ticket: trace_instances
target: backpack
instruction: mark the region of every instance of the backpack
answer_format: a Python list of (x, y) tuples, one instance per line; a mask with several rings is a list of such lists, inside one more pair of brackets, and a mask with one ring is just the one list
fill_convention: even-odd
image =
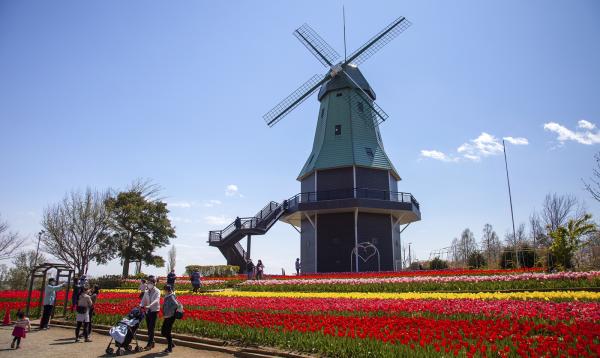
[(176, 302), (178, 307), (175, 312), (174, 315), (175, 319), (182, 319), (184, 316), (184, 312), (183, 305), (176, 300), (178, 299), (175, 299), (175, 303)]

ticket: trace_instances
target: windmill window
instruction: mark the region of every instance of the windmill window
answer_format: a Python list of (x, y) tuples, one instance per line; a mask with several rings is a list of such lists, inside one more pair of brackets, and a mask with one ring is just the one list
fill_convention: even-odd
[(366, 147), (365, 148), (366, 154), (372, 159), (374, 158), (374, 154), (372, 148)]
[(341, 92), (340, 92), (336, 94), (336, 97), (340, 97), (344, 94)]
[(362, 102), (358, 102), (358, 110), (359, 112), (363, 112), (364, 111), (364, 107)]
[(341, 135), (341, 125), (335, 125), (335, 135), (337, 136)]

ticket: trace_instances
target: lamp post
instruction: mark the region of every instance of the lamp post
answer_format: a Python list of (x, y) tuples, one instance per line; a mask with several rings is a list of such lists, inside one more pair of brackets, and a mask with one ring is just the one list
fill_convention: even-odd
[(40, 243), (42, 235), (46, 232), (44, 230), (40, 230), (42, 231), (38, 232), (38, 239), (35, 258), (34, 265), (34, 267), (37, 266), (38, 262), (39, 252)]

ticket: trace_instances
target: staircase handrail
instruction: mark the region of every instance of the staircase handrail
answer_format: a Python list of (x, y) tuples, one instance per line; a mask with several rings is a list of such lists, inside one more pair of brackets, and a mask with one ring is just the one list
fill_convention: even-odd
[(271, 201), (257, 213), (254, 217), (258, 218), (259, 219), (263, 219), (267, 217), (274, 209), (276, 209), (279, 204), (279, 203), (272, 201)]

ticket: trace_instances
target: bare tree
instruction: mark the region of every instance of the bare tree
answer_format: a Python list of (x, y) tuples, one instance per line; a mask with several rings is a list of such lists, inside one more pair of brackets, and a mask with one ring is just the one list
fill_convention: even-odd
[(551, 243), (549, 236), (547, 235), (542, 223), (541, 219), (537, 212), (533, 212), (529, 217), (529, 235), (532, 242), (534, 248), (548, 248)]
[(483, 234), (480, 246), (484, 254), (487, 259), (489, 265), (491, 266), (491, 263), (496, 261), (501, 251), (502, 247), (499, 237), (493, 229), (492, 224), (486, 223), (483, 229)]
[(505, 235), (505, 243), (507, 247), (517, 248), (527, 244), (526, 227), (524, 223), (520, 223), (517, 227), (514, 237), (512, 232), (507, 231)]
[(459, 239), (455, 238), (452, 242), (452, 246), (451, 249), (454, 262), (461, 262), (466, 265), (469, 255), (477, 250), (477, 244), (474, 235), (470, 229), (466, 228), (461, 234), (461, 236)]
[(576, 214), (578, 203), (577, 199), (572, 195), (559, 195), (556, 193), (551, 194), (547, 194), (544, 200), (541, 216), (543, 222), (549, 232), (555, 231), (557, 228), (566, 224), (569, 218)]
[(176, 250), (175, 245), (172, 245), (169, 251), (168, 252), (168, 256), (167, 273), (171, 272), (170, 271), (175, 269), (176, 261)]
[(87, 273), (90, 262), (105, 263), (112, 258), (113, 250), (108, 250), (107, 244), (108, 214), (104, 202), (108, 194), (87, 188), (85, 193), (77, 192), (70, 192), (60, 203), (50, 206), (45, 210), (42, 221), (45, 233), (42, 237), (43, 250), (76, 269), (80, 275)]
[(154, 183), (152, 179), (144, 179), (138, 178), (133, 181), (126, 189), (125, 191), (138, 193), (145, 199), (152, 202), (155, 202), (164, 200), (164, 196), (159, 196), (163, 189), (159, 184)]
[(24, 240), (16, 233), (9, 231), (9, 227), (8, 223), (0, 219), (0, 260), (9, 259), (22, 244), (23, 244)]

